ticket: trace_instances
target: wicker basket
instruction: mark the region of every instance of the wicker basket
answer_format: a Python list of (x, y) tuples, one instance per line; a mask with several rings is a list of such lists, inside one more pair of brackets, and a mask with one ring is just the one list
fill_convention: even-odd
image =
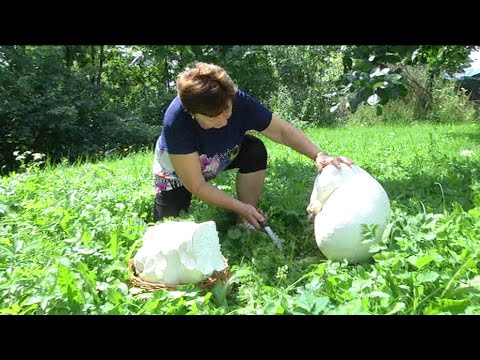
[[(133, 272), (129, 280), (130, 286), (141, 288), (148, 291), (161, 290), (161, 289), (168, 290), (176, 290), (178, 286), (186, 285), (187, 284), (174, 285), (162, 284), (158, 283), (154, 283), (143, 280), (138, 276), (138, 273), (134, 265), (133, 259), (129, 259), (128, 268)], [(220, 280), (224, 285), (231, 276), (231, 273), (226, 259), (223, 258), (226, 267), (221, 271), (214, 271), (211, 276), (197, 284), (198, 287), (205, 290), (210, 290)]]

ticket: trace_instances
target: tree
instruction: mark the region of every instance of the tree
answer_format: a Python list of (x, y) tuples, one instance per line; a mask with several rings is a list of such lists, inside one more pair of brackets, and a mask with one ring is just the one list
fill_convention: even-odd
[(355, 112), (360, 104), (365, 103), (377, 107), (377, 115), (382, 113), (382, 105), (393, 99), (404, 96), (408, 93), (409, 84), (413, 81), (405, 70), (405, 65), (423, 65), (427, 67), (430, 81), (425, 92), (429, 94), (434, 79), (443, 73), (452, 74), (459, 71), (470, 63), (469, 55), (476, 46), (455, 46), (421, 45), (419, 46), (352, 46), (344, 47), (343, 54), (344, 73), (338, 82), (339, 90), (334, 94), (338, 99), (332, 111), (336, 109), (340, 104), (345, 103), (351, 112)]

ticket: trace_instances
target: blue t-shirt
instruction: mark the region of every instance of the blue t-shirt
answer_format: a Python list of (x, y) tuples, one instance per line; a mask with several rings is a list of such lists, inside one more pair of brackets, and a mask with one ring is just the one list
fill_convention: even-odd
[(242, 90), (237, 90), (232, 102), (232, 116), (227, 120), (227, 125), (221, 128), (213, 128), (206, 130), (202, 128), (193, 117), (183, 106), (178, 96), (169, 105), (164, 116), (162, 131), (156, 145), (153, 169), (157, 192), (167, 191), (179, 186), (183, 186), (176, 174), (168, 154), (189, 154), (198, 151), (203, 176), (207, 181), (214, 178), (229, 165), (238, 154), (246, 131), (251, 130), (263, 131), (269, 126), (272, 116), (272, 112), (251, 96)]

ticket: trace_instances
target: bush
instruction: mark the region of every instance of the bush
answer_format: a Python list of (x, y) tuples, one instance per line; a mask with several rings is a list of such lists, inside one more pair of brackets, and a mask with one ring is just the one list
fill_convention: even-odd
[(343, 119), (337, 119), (338, 122), (344, 122), (353, 125), (396, 124), (408, 124), (420, 121), (425, 121), (448, 124), (454, 123), (478, 121), (479, 115), (474, 103), (468, 100), (468, 96), (464, 90), (459, 90), (454, 80), (448, 80), (441, 76), (433, 80), (432, 85), (432, 90), (428, 91), (428, 77), (425, 69), (419, 68), (407, 69), (409, 78), (409, 93), (405, 97), (388, 102), (383, 108), (383, 114), (379, 116), (376, 115), (376, 108), (365, 104), (360, 106), (354, 114), (350, 114)]
[[(147, 124), (137, 117), (123, 118), (115, 117), (115, 120), (109, 122), (102, 127), (98, 135), (102, 141), (104, 149), (108, 149), (108, 151), (117, 150), (122, 152), (125, 149), (132, 149), (137, 150), (146, 147), (152, 147), (160, 134), (161, 127)], [(101, 143), (98, 139), (97, 143)]]
[(350, 114), (342, 121), (351, 125), (363, 125), (386, 124), (408, 124), (415, 121), (414, 110), (413, 106), (410, 104), (406, 104), (402, 99), (395, 99), (397, 100), (392, 100), (384, 106), (382, 115), (378, 116), (376, 113), (376, 108), (366, 104), (359, 106), (357, 111), (353, 114)]
[(432, 106), (427, 115), (427, 120), (437, 123), (448, 123), (471, 122), (479, 120), (479, 115), (473, 103), (469, 101), (468, 96), (464, 90), (457, 89), (455, 82), (452, 80), (437, 80), (433, 93)]

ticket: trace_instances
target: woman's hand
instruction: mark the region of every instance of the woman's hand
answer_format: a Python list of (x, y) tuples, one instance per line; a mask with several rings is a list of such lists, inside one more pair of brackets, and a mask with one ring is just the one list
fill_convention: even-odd
[(341, 156), (337, 157), (334, 157), (328, 154), (321, 152), (317, 154), (316, 159), (316, 165), (318, 172), (321, 172), (325, 166), (330, 165), (334, 165), (337, 169), (341, 169), (340, 163), (344, 163), (349, 166), (353, 165), (354, 163), (351, 159), (346, 157)]
[(239, 214), (240, 218), (254, 226), (257, 230), (261, 229), (261, 227), (260, 222), (264, 222), (267, 218), (266, 214), (265, 214), (253, 206), (249, 204), (244, 203), (244, 205), (238, 212), (238, 216)]

